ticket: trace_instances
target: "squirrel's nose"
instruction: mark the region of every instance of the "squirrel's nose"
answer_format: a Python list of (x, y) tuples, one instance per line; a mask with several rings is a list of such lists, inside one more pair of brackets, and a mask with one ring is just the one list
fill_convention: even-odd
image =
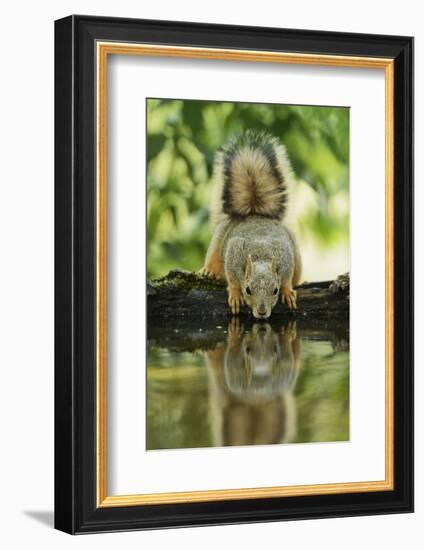
[(262, 315), (264, 315), (266, 312), (266, 308), (265, 303), (264, 305), (263, 303), (258, 306), (258, 313)]

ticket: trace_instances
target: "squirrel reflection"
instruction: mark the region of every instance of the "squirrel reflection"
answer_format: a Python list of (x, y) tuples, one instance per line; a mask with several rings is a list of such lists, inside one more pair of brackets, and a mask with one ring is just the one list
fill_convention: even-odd
[(296, 332), (296, 322), (291, 322), (283, 327), (276, 329), (265, 323), (255, 323), (251, 329), (245, 331), (237, 318), (233, 318), (228, 328), (227, 343), (219, 345), (216, 349), (206, 352), (207, 363), (210, 380), (210, 402), (214, 445), (221, 446), (271, 444), (290, 442), (294, 439), (296, 428), (296, 408), (293, 393), (298, 374), (301, 351), (301, 343)]

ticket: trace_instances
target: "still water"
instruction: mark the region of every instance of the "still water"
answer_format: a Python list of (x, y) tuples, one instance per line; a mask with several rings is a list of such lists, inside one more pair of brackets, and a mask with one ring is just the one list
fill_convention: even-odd
[(181, 329), (160, 327), (160, 338), (149, 338), (147, 357), (147, 450), (225, 446), (340, 441), (349, 440), (349, 357), (347, 325), (334, 327), (320, 326), (308, 327), (293, 321), (285, 324), (255, 323), (245, 326), (234, 318), (228, 325), (203, 328), (198, 326)]

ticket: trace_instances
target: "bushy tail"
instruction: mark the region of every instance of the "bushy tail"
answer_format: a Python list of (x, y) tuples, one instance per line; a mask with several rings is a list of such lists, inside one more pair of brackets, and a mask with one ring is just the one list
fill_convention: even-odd
[(239, 137), (232, 139), (221, 148), (216, 154), (214, 170), (214, 176), (221, 186), (221, 194), (220, 199), (215, 209), (215, 215), (225, 214), (231, 217), (246, 217), (252, 215), (258, 215), (281, 220), (284, 216), (287, 204), (287, 197), (288, 181), (292, 176), (292, 170), (286, 154), (285, 147), (274, 137), (269, 134), (261, 132), (248, 131)]

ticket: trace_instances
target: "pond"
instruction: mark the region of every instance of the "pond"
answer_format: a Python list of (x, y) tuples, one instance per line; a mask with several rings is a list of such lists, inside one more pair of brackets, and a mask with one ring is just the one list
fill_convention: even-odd
[(175, 325), (171, 327), (153, 326), (149, 327), (147, 359), (147, 437), (146, 446), (148, 450), (213, 447), (236, 445), (257, 445), (343, 441), (349, 440), (349, 356), (348, 323), (340, 323), (336, 326), (323, 322), (312, 325), (300, 321), (244, 323), (234, 318), (228, 323), (188, 326)]

